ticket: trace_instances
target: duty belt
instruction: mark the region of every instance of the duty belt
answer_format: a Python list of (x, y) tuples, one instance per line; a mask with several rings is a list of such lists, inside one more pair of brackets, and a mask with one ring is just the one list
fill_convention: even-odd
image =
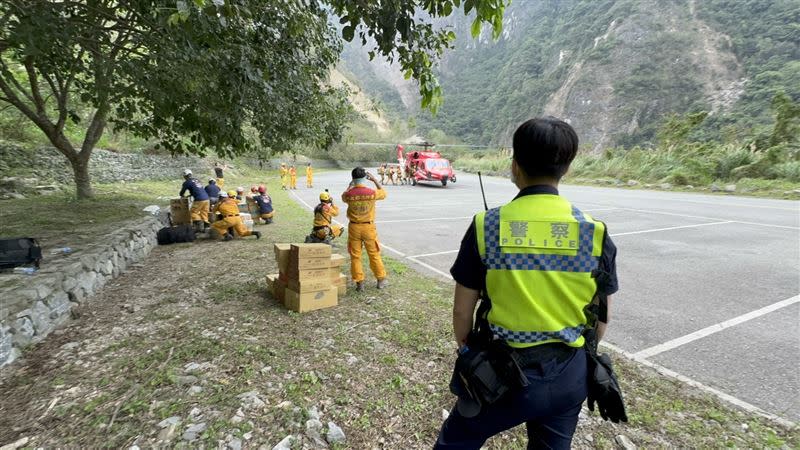
[(355, 224), (372, 224), (373, 222), (374, 221), (360, 222), (355, 222), (352, 221), (348, 223)]
[(519, 365), (524, 368), (543, 363), (550, 360), (555, 359), (558, 363), (562, 363), (568, 360), (575, 352), (578, 348), (570, 347), (562, 343), (549, 343), (536, 346), (517, 349), (513, 349)]
[(317, 231), (331, 227), (328, 225), (323, 225), (321, 226), (315, 226), (313, 227), (313, 231)]

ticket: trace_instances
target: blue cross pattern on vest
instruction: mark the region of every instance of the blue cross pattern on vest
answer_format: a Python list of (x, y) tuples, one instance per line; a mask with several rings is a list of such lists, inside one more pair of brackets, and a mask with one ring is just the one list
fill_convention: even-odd
[(568, 343), (575, 342), (581, 335), (585, 327), (584, 325), (581, 325), (556, 331), (513, 331), (490, 323), (493, 334), (509, 342), (522, 343), (534, 343), (543, 341), (556, 339)]
[(576, 255), (545, 254), (527, 253), (505, 253), (501, 251), (500, 240), (500, 208), (494, 208), (487, 211), (484, 218), (485, 240), (485, 254), (483, 261), (488, 269), (499, 270), (527, 270), (577, 272), (592, 272), (597, 268), (599, 257), (592, 256), (595, 224), (586, 220), (580, 209), (572, 206), (572, 214), (579, 224), (579, 243)]

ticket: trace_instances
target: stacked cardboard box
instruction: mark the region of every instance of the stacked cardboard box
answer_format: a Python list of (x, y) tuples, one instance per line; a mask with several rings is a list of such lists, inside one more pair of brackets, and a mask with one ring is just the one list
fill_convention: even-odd
[(346, 279), (340, 270), (345, 258), (337, 254), (331, 254), (331, 247), (326, 244), (275, 244), (274, 248), (276, 260), (279, 268), (279, 274), (267, 275), (267, 282), (273, 297), (282, 302), (287, 308), (299, 312), (305, 312), (334, 306), (338, 305), (338, 296), (346, 294)]
[(189, 199), (187, 196), (182, 198), (175, 198), (170, 200), (170, 214), (173, 225), (191, 224), (191, 220), (189, 203)]

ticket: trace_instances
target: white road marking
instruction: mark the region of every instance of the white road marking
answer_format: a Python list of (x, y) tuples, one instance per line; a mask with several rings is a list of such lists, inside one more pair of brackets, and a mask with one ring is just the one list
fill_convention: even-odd
[(447, 254), (456, 253), (460, 250), (457, 249), (455, 250), (451, 250), (438, 252), (422, 254), (414, 255), (408, 257), (410, 258), (416, 258), (432, 256)]
[(424, 218), (414, 219), (406, 219), (388, 220), (384, 220), (376, 221), (375, 224), (394, 223), (410, 222), (429, 221), (452, 220), (470, 219), (474, 216), (462, 216), (454, 217), (449, 217)]
[(406, 257), (406, 255), (404, 253), (397, 250), (383, 243), (380, 243), (381, 248), (384, 248), (402, 257)]
[(671, 227), (637, 231), (617, 233), (610, 234), (611, 237), (616, 237), (620, 236), (640, 234), (664, 231), (674, 230), (679, 229), (692, 228), (733, 223), (733, 221), (722, 221), (720, 222), (716, 222), (696, 224)]
[[(645, 213), (666, 215), (680, 217), (701, 219), (719, 221), (725, 221), (726, 219), (712, 217), (692, 215), (665, 212), (630, 208), (618, 208), (622, 210)], [(798, 227), (770, 224), (754, 222), (749, 222), (737, 220), (732, 220), (729, 222), (735, 223), (753, 225), (795, 230), (800, 230), (800, 228)]]
[(407, 257), (407, 259), (436, 273), (448, 279), (452, 280), (452, 276), (448, 273), (446, 273), (430, 265), (425, 263), (418, 260), (412, 256), (413, 257)]
[(633, 356), (639, 358), (649, 358), (711, 335), (731, 327), (762, 316), (769, 313), (794, 304), (800, 302), (800, 294), (739, 316), (710, 326), (678, 338), (651, 347), (637, 352)]
[(742, 409), (748, 412), (753, 413), (773, 421), (789, 428), (793, 428), (797, 425), (792, 421), (766, 411), (758, 407), (738, 398), (678, 373), (672, 370), (643, 358), (630, 353), (612, 344), (601, 342), (600, 346), (605, 347), (619, 354), (632, 361), (653, 369), (660, 374), (669, 377), (713, 395), (726, 402)]

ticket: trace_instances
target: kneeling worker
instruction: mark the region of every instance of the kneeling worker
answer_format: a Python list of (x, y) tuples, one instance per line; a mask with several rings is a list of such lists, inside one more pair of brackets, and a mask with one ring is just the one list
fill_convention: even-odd
[(256, 239), (260, 239), (261, 235), (259, 231), (250, 232), (244, 224), (239, 214), (238, 201), (235, 199), (236, 191), (231, 191), (227, 193), (223, 192), (220, 193), (220, 200), (213, 212), (221, 214), (221, 219), (214, 222), (212, 226), (218, 233), (220, 237), (227, 241), (234, 238), (228, 233), (228, 229), (232, 228), (240, 236), (246, 236), (255, 235)]
[(339, 212), (339, 208), (333, 204), (332, 198), (327, 190), (319, 194), (320, 203), (314, 208), (314, 219), (311, 237), (319, 242), (329, 243), (335, 238), (341, 236), (343, 232), (343, 227), (333, 224), (333, 217), (338, 216)]
[[(362, 244), (366, 249), (369, 259), (370, 267), (377, 280), (377, 288), (382, 290), (386, 285), (386, 272), (380, 254), (380, 248), (377, 237), (377, 231), (374, 223), (375, 219), (375, 207), (376, 201), (386, 199), (386, 192), (376, 178), (360, 166), (352, 170), (352, 180), (347, 191), (342, 194), (342, 201), (348, 205), (347, 216), (349, 220), (348, 231), (348, 249), (351, 259), (351, 274), (357, 291), (363, 291), (364, 274), (361, 261)], [(367, 179), (371, 181), (377, 186), (374, 190), (364, 185)]]
[(258, 219), (264, 220), (266, 224), (272, 223), (274, 214), (274, 209), (272, 205), (271, 197), (266, 192), (266, 187), (262, 185), (257, 188), (257, 194), (253, 197), (257, 210), (257, 214), (253, 216), (254, 220), (258, 222)]
[(188, 191), (193, 200), (190, 210), (190, 215), (195, 232), (202, 232), (209, 227), (209, 222), (208, 215), (210, 207), (209, 196), (200, 181), (192, 177), (192, 171), (187, 168), (184, 172), (184, 180), (179, 196), (182, 197)]

